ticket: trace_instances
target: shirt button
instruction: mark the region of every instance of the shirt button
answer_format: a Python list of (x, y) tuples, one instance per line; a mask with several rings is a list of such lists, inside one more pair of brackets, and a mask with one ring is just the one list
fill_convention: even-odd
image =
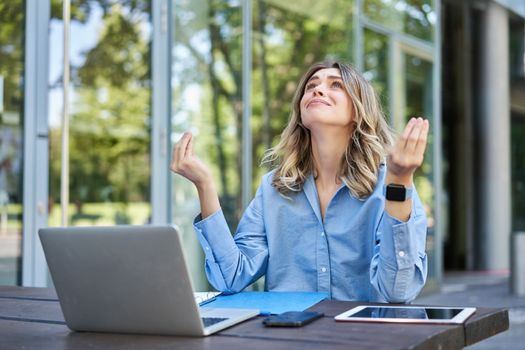
[(326, 268), (324, 267), (322, 267), (321, 270), (322, 272), (326, 272)]
[(323, 232), (321, 232), (321, 236), (324, 236), (326, 234)]
[(405, 256), (405, 252), (403, 251), (399, 251), (398, 255), (400, 256), (398, 257), (404, 257)]
[(207, 246), (204, 248), (207, 250), (209, 250), (209, 247)]

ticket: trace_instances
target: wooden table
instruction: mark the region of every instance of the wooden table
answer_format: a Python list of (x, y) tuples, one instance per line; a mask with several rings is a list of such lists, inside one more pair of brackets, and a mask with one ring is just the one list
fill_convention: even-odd
[(359, 304), (358, 302), (322, 301), (310, 309), (325, 312), (325, 317), (301, 328), (266, 328), (261, 324), (262, 317), (258, 317), (225, 330), (212, 336), (200, 338), (92, 333), (70, 331), (64, 323), (63, 316), (54, 290), (43, 288), (5, 287), (0, 286), (0, 349), (92, 349), (96, 348), (127, 349), (232, 349), (268, 350), (289, 349), (375, 349), (459, 349), (509, 329), (508, 311), (504, 309), (478, 308), (477, 312), (462, 325), (412, 325), (396, 324), (348, 323), (334, 322), (334, 316)]

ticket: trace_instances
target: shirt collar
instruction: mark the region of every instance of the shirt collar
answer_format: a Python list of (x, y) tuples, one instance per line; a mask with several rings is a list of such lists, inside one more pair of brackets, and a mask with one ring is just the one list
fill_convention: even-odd
[[(318, 194), (315, 183), (315, 180), (312, 173), (306, 179), (303, 188), (305, 194), (307, 199), (315, 214), (320, 223), (324, 223), (323, 222), (320, 210), (320, 204)], [(340, 192), (343, 187), (347, 187), (343, 181), (340, 186), (334, 195), (334, 197)]]
[(320, 223), (322, 223), (322, 219), (320, 211), (320, 205), (314, 179), (312, 174), (310, 174), (306, 179), (303, 189), (307, 199), (315, 214)]

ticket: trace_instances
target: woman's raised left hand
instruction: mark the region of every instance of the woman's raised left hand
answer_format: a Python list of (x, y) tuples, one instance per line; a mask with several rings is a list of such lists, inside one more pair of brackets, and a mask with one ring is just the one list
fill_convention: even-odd
[(412, 178), (416, 169), (422, 165), (427, 142), (427, 138), (429, 129), (429, 121), (422, 118), (411, 118), (397, 142), (390, 150), (387, 159), (387, 181), (408, 185), (412, 183)]

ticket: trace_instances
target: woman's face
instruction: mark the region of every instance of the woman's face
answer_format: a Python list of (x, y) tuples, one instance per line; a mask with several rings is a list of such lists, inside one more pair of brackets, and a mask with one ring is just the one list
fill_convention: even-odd
[(335, 68), (325, 68), (314, 73), (306, 83), (305, 90), (300, 103), (301, 118), (303, 125), (309, 129), (326, 126), (338, 126), (344, 128), (350, 127), (353, 120), (352, 106), (350, 97), (347, 93), (339, 69)]

